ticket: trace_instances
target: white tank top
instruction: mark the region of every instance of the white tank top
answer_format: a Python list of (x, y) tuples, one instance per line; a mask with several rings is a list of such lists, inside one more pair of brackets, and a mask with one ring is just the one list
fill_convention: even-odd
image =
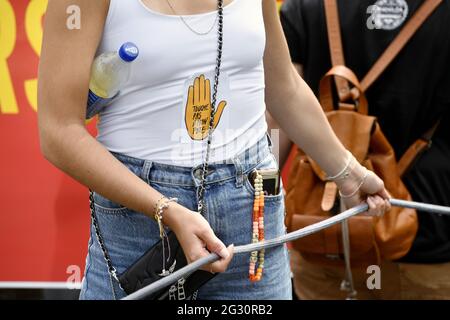
[[(203, 162), (206, 145), (210, 104), (212, 97), (217, 51), (217, 12), (183, 16), (186, 23), (197, 32), (206, 32), (211, 29), (207, 35), (198, 35), (188, 28), (179, 16), (169, 16), (150, 10), (139, 0), (111, 0), (102, 40), (97, 53), (117, 50), (123, 42), (131, 41), (139, 47), (141, 56), (133, 63), (130, 80), (122, 90), (120, 96), (100, 114), (97, 138), (108, 150), (151, 161), (182, 166), (196, 166)], [(265, 116), (263, 55), (265, 47), (265, 32), (262, 11), (262, 0), (234, 0), (224, 8), (224, 39), (222, 65), (212, 146), (210, 162), (218, 162), (232, 158), (255, 143), (265, 134), (267, 127)]]

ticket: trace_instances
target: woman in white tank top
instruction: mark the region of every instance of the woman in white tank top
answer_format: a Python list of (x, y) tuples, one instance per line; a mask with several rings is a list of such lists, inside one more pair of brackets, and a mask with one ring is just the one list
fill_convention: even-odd
[[(217, 50), (217, 0), (102, 0), (94, 1), (72, 0), (49, 0), (39, 74), (39, 124), (42, 152), (50, 162), (92, 190), (98, 221), (112, 264), (119, 275), (160, 239), (158, 224), (153, 220), (155, 209), (161, 209), (163, 224), (175, 232), (189, 263), (213, 252), (221, 256), (220, 260), (204, 267), (207, 271), (221, 273), (199, 290), (198, 299), (291, 299), (291, 292), (288, 254), (285, 247), (270, 249), (256, 261), (248, 256), (236, 255), (233, 259), (233, 247), (223, 244), (246, 244), (253, 240), (254, 233), (263, 228), (266, 240), (285, 233), (283, 193), (265, 196), (264, 221), (253, 218), (255, 190), (248, 177), (254, 169), (276, 169), (277, 165), (265, 137), (267, 129), (265, 115), (266, 107), (293, 141), (314, 158), (330, 177), (346, 173), (346, 178), (336, 180), (341, 193), (355, 195), (345, 200), (348, 207), (367, 199), (370, 214), (380, 214), (389, 209), (388, 196), (380, 179), (355, 162), (333, 133), (315, 96), (292, 67), (287, 47), (278, 18), (275, 0), (225, 0), (223, 12), (223, 51), (212, 137), (210, 165), (205, 178), (204, 211), (197, 212), (197, 199), (209, 128)], [(97, 54), (115, 50), (126, 41), (134, 42), (140, 48), (140, 56), (134, 63), (130, 80), (113, 103), (102, 111), (99, 117), (97, 139), (91, 137), (85, 128), (86, 104), (91, 63)], [(100, 245), (92, 228), (81, 299), (112, 299), (126, 295), (108, 271)], [(80, 6), (81, 26), (75, 29), (67, 27), (67, 8), (72, 5)], [(172, 197), (178, 197), (178, 203), (167, 201)]]

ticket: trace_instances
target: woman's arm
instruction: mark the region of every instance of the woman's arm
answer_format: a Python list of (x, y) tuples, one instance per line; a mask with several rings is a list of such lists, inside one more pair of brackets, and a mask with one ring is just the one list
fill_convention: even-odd
[[(274, 144), (278, 143), (279, 155), (279, 164), (281, 168), (283, 168), (288, 158), (292, 148), (292, 142), (284, 131), (277, 122), (267, 110), (266, 114), (266, 118), (268, 126), (269, 132), (271, 135), (276, 130), (278, 130), (278, 141), (272, 139)], [(294, 67), (299, 75), (303, 78), (303, 66), (297, 63), (293, 63)]]
[[(317, 162), (329, 176), (334, 176), (346, 166), (348, 156), (346, 150), (334, 133), (316, 97), (292, 65), (287, 44), (282, 29), (277, 12), (275, 0), (262, 0), (267, 42), (264, 60), (266, 83), (266, 102), (268, 110), (272, 116), (280, 125), (289, 137)], [(362, 187), (363, 192), (369, 194), (376, 194), (380, 196), (368, 197), (368, 203), (372, 210), (383, 210), (390, 207), (388, 202), (381, 199), (389, 197), (381, 180), (371, 172)], [(338, 182), (339, 189), (345, 194), (350, 194), (357, 188), (366, 170), (358, 164), (351, 173), (349, 178)], [(346, 203), (355, 205), (361, 200), (359, 196)]]
[[(38, 77), (38, 115), (41, 149), (44, 156), (57, 167), (78, 181), (108, 198), (136, 210), (150, 215), (156, 198), (160, 196), (126, 168), (86, 131), (85, 124), (85, 113), (91, 65), (101, 37), (109, 3), (107, 0), (94, 1), (86, 0), (71, 1), (61, 0), (50, 0), (45, 18), (44, 37)], [(66, 26), (66, 8), (74, 3), (81, 8), (81, 28), (77, 30), (69, 30)]]
[[(153, 217), (155, 205), (162, 195), (136, 176), (88, 133), (85, 127), (85, 113), (91, 66), (101, 37), (109, 6), (109, 0), (50, 0), (45, 19), (44, 37), (38, 77), (38, 117), (41, 149), (44, 156), (57, 167), (81, 183), (108, 198), (129, 208)], [(195, 260), (207, 254), (203, 244), (205, 242), (210, 250), (228, 259), (219, 261), (212, 265), (212, 271), (222, 272), (231, 258), (222, 242), (216, 238), (208, 223), (198, 214), (176, 204), (172, 204), (164, 215), (164, 221), (177, 235), (188, 259)], [(81, 12), (81, 29), (69, 30), (66, 26), (66, 8), (71, 5), (79, 5)]]

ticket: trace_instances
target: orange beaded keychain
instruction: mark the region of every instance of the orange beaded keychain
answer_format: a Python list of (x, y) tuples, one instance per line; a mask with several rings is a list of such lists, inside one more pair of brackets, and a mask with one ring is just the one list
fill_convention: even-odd
[[(256, 175), (254, 183), (255, 192), (255, 196), (253, 209), (252, 234), (252, 243), (257, 243), (264, 240), (264, 203), (263, 180), (262, 175), (256, 170)], [(251, 253), (249, 271), (249, 279), (253, 282), (257, 282), (261, 280), (263, 274), (264, 264), (264, 258), (265, 250), (263, 249), (259, 251), (259, 258), (258, 255), (258, 251), (254, 251)], [(260, 263), (257, 265), (258, 261)]]

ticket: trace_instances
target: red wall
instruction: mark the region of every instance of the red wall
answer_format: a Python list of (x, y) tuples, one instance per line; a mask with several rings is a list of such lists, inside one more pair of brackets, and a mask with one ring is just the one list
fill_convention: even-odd
[(83, 270), (88, 238), (89, 216), (86, 188), (60, 172), (41, 156), (38, 137), (36, 106), (36, 80), (42, 29), (41, 19), (47, 0), (0, 0), (0, 185), (0, 281), (65, 281), (69, 276), (66, 272), (69, 265), (78, 265)]

